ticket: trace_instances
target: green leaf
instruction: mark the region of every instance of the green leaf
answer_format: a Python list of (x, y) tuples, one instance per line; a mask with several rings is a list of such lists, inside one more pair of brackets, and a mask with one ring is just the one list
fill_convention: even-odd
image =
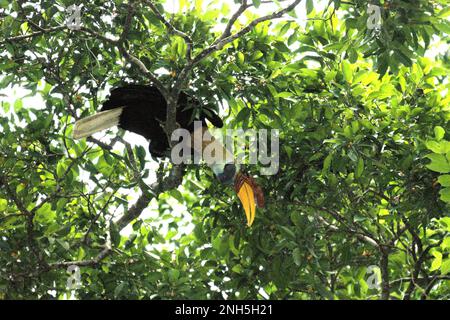
[(236, 264), (238, 265), (234, 265), (232, 268), (232, 271), (236, 273), (241, 274), (243, 270), (241, 265), (240, 264)]
[(224, 256), (228, 253), (229, 249), (229, 235), (221, 235), (223, 236), (218, 236), (212, 241), (212, 245), (214, 249), (218, 252), (219, 256)]
[(293, 34), (288, 37), (288, 41), (287, 41), (289, 46), (291, 46), (297, 39), (297, 34), (295, 31)]
[(440, 193), (440, 197), (442, 201), (449, 203), (450, 203), (450, 189), (448, 186), (447, 188), (443, 188), (439, 193)]
[(180, 271), (176, 269), (170, 269), (168, 273), (168, 278), (171, 283), (175, 283), (179, 278), (180, 274)]
[(346, 27), (349, 29), (357, 29), (358, 27), (358, 20), (353, 18), (349, 18), (345, 20)]
[(58, 162), (56, 171), (59, 178), (64, 178), (63, 176), (66, 170), (67, 170), (67, 166), (65, 164), (65, 160), (62, 160)]
[(122, 281), (118, 286), (117, 285), (114, 291), (114, 296), (117, 298), (121, 296), (121, 294), (124, 290), (127, 284), (125, 284), (127, 283)]
[(246, 121), (249, 117), (251, 112), (250, 108), (243, 108), (238, 114), (235, 119), (236, 123), (240, 123)]
[(342, 63), (342, 70), (344, 78), (348, 83), (351, 83), (353, 78), (352, 74), (352, 70), (351, 65), (348, 61), (344, 60)]
[(411, 58), (410, 58), (401, 51), (400, 50), (396, 50), (395, 53), (395, 58), (397, 58), (397, 61), (401, 62), (404, 65), (409, 67), (412, 66), (413, 62), (412, 62)]
[(6, 0), (0, 0), (0, 8), (4, 8), (4, 9), (8, 8), (8, 7), (10, 3), (10, 1)]
[(434, 129), (435, 137), (437, 141), (438, 141), (442, 140), (445, 134), (445, 130), (440, 126), (436, 126)]
[(359, 158), (357, 165), (356, 171), (355, 174), (355, 178), (357, 178), (361, 177), (362, 174), (364, 170), (364, 162), (363, 158)]
[(289, 22), (285, 23), (281, 29), (280, 30), (279, 34), (278, 34), (280, 37), (284, 35), (289, 29), (291, 24), (290, 20)]
[(16, 101), (15, 99), (14, 106), (14, 112), (16, 113), (20, 111), (23, 107), (23, 101), (21, 99), (17, 99)]
[(293, 96), (293, 93), (289, 92), (282, 92), (278, 93), (275, 97), (277, 98), (281, 98), (285, 99), (289, 98)]
[(323, 165), (322, 174), (326, 174), (329, 170), (332, 160), (334, 156), (333, 154), (329, 154), (325, 159)]
[(450, 249), (450, 237), (448, 236), (446, 237), (445, 237), (441, 245), (441, 247), (443, 250)]
[(245, 56), (242, 52), (238, 52), (237, 55), (239, 64), (242, 65), (244, 64), (245, 60)]
[(116, 247), (120, 244), (121, 238), (121, 236), (116, 224), (113, 222), (110, 223), (110, 228), (111, 244), (115, 247)]
[(431, 164), (426, 165), (430, 170), (441, 173), (446, 173), (450, 172), (450, 164), (446, 157), (444, 155), (438, 154), (430, 154), (430, 155), (425, 156), (431, 160)]
[(389, 56), (387, 55), (382, 55), (378, 58), (377, 65), (377, 72), (380, 76), (384, 76), (387, 71), (389, 67)]
[(450, 23), (446, 21), (447, 22), (437, 23), (433, 25), (440, 31), (447, 34), (450, 34)]
[(307, 0), (306, 3), (306, 8), (307, 14), (310, 14), (314, 9), (314, 4), (313, 0)]
[(255, 8), (259, 8), (259, 7), (261, 4), (261, 0), (252, 0), (252, 2), (255, 7)]
[(2, 212), (6, 211), (7, 207), (7, 200), (5, 199), (0, 199), (0, 212)]
[(437, 14), (437, 17), (442, 18), (448, 18), (446, 17), (450, 16), (450, 6), (448, 6), (444, 8)]
[(56, 213), (51, 209), (51, 204), (49, 203), (45, 203), (37, 210), (34, 219), (36, 222), (43, 223), (50, 223), (54, 221), (56, 217)]
[(434, 271), (439, 269), (441, 267), (442, 261), (442, 253), (438, 252), (439, 251), (434, 251), (432, 254), (435, 258), (432, 262), (430, 269), (430, 271)]
[(302, 254), (299, 248), (295, 248), (293, 251), (293, 256), (294, 262), (297, 266), (301, 266), (302, 260)]
[(61, 239), (56, 239), (56, 241), (60, 244), (63, 249), (67, 251), (70, 250), (70, 246), (68, 242)]
[(251, 60), (254, 61), (258, 60), (265, 55), (260, 51), (259, 50), (255, 52), (252, 55)]
[(278, 226), (282, 233), (286, 236), (292, 240), (296, 241), (296, 236), (294, 232), (289, 228), (284, 226)]
[(450, 142), (448, 141), (442, 140), (438, 142), (436, 141), (427, 141), (426, 144), (427, 148), (432, 151), (436, 153), (443, 154), (450, 152)]
[(450, 187), (450, 175), (442, 175), (438, 177), (438, 181), (442, 186), (446, 187)]
[(10, 110), (10, 103), (9, 103), (5, 101), (1, 101), (1, 104), (3, 109), (5, 113), (8, 113)]
[(139, 160), (140, 168), (142, 171), (145, 168), (146, 160), (145, 161), (146, 153), (145, 148), (142, 146), (137, 146), (136, 149), (137, 156)]
[(140, 219), (138, 220), (134, 223), (133, 223), (132, 227), (134, 231), (138, 231), (139, 230), (143, 223), (144, 222)]
[(450, 258), (448, 258), (444, 260), (441, 265), (440, 270), (442, 275), (446, 275), (446, 274), (450, 273)]
[(296, 211), (295, 211), (291, 213), (291, 219), (294, 224), (298, 227), (302, 226), (302, 217), (300, 212)]

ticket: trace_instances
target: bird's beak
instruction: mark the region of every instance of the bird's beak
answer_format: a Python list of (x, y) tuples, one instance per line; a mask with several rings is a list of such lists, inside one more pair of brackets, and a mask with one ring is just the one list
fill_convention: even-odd
[(261, 188), (252, 177), (244, 173), (240, 172), (235, 177), (234, 187), (244, 209), (247, 221), (247, 226), (251, 226), (254, 222), (256, 211), (256, 206), (260, 207), (260, 208), (264, 207), (264, 197), (263, 192)]
[(217, 178), (220, 182), (226, 185), (234, 185), (234, 188), (241, 202), (247, 221), (247, 226), (251, 226), (255, 219), (256, 207), (264, 208), (264, 195), (261, 188), (251, 176), (242, 172), (237, 172), (236, 165), (232, 163), (228, 163), (224, 165), (214, 164), (211, 167)]

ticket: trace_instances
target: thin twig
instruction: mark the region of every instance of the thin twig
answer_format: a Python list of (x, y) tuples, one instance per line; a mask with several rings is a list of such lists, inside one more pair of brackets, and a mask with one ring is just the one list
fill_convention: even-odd
[(183, 32), (177, 29), (166, 19), (163, 16), (159, 11), (155, 4), (150, 0), (144, 0), (144, 4), (145, 3), (149, 6), (156, 16), (165, 26), (169, 31), (169, 33), (174, 34), (182, 38), (186, 44), (187, 48), (186, 57), (187, 61), (189, 61), (193, 58), (191, 57), (193, 42), (190, 36)]

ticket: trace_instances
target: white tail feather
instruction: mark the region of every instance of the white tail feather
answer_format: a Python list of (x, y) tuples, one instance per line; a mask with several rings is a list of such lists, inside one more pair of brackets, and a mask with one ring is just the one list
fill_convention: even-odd
[(94, 115), (85, 118), (78, 121), (74, 124), (73, 135), (73, 139), (81, 139), (89, 136), (97, 132), (110, 128), (119, 124), (119, 119), (123, 109), (123, 107), (119, 108), (115, 108), (110, 110), (100, 112)]

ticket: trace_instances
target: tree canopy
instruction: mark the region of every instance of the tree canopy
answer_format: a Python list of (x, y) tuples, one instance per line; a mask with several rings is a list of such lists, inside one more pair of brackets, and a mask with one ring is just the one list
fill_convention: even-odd
[[(0, 299), (208, 299), (448, 299), (450, 292), (450, 167), (449, 22), (450, 8), (446, 0), (425, 1), (381, 0), (368, 5), (367, 1), (257, 0), (226, 1), (212, 0), (181, 1), (131, 0), (90, 1), (0, 0)], [(96, 112), (111, 88), (125, 83), (156, 84), (168, 102), (168, 121), (163, 125), (168, 134), (176, 128), (174, 107), (181, 90), (221, 110), (228, 129), (279, 129), (279, 171), (273, 176), (259, 175), (261, 165), (247, 166), (265, 192), (266, 207), (258, 210), (254, 224), (249, 228), (234, 190), (220, 186), (207, 166), (173, 165), (169, 160), (155, 161), (149, 155), (146, 143), (134, 143), (122, 130), (110, 130), (104, 134), (75, 142), (71, 136), (74, 121)]]

